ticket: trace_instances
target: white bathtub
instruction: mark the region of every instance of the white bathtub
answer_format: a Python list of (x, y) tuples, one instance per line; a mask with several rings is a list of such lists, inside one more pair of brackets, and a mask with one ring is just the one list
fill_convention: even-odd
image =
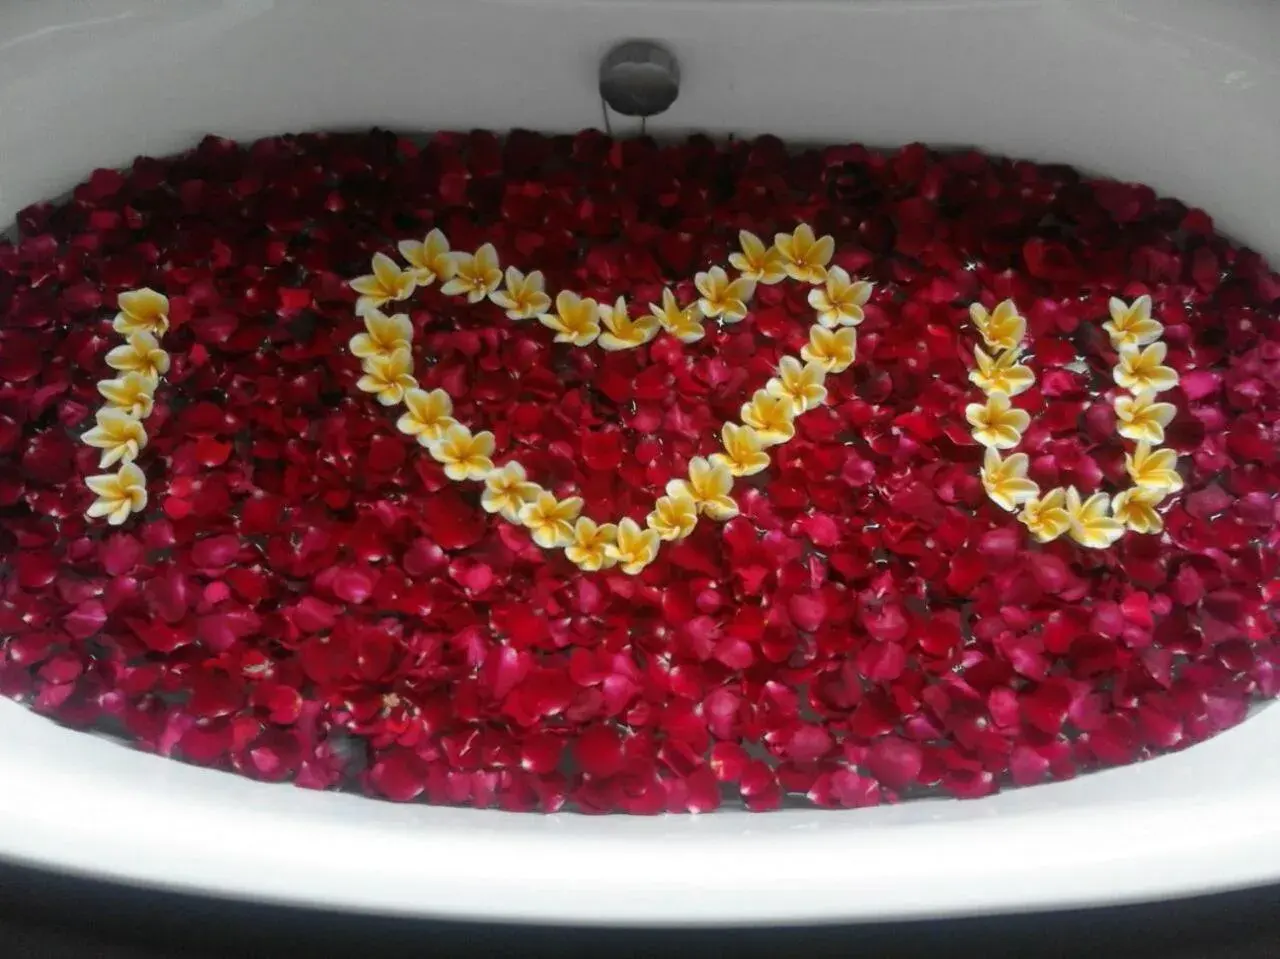
[[(287, 130), (352, 127), (576, 129), (599, 122), (594, 73), (600, 54), (616, 39), (642, 35), (667, 40), (683, 62), (684, 88), (678, 101), (650, 130), (728, 132), (892, 144), (918, 139), (1075, 163), (1122, 178), (1142, 180), (1210, 211), (1225, 230), (1276, 260), (1280, 251), (1280, 4), (1259, 0), (842, 0), (799, 2), (641, 0), (0, 0), (0, 224), (31, 201), (59, 194), (95, 167), (183, 148), (208, 130), (239, 138)], [(0, 701), (0, 857), (138, 883), (301, 904), (412, 914), (594, 923), (682, 923), (852, 920), (1074, 906), (1205, 892), (1280, 879), (1280, 709), (1268, 709), (1211, 742), (1146, 764), (968, 802), (934, 801), (852, 812), (794, 811), (652, 819), (525, 815), (400, 805), (257, 783), (145, 755), (55, 725)]]

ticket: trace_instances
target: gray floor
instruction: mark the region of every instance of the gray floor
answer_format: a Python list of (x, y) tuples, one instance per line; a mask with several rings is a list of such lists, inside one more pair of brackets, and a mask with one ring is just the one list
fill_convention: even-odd
[(285, 959), (296, 956), (368, 959), (449, 956), (590, 956), (594, 959), (696, 956), (703, 959), (791, 956), (804, 959), (840, 956), (873, 959), (946, 959), (950, 957), (1045, 959), (1080, 956), (1097, 959), (1280, 959), (1280, 886), (1188, 901), (1083, 912), (850, 928), (668, 931), (572, 930), (386, 920), (231, 903), (112, 886), (0, 865), (0, 957), (7, 959)]

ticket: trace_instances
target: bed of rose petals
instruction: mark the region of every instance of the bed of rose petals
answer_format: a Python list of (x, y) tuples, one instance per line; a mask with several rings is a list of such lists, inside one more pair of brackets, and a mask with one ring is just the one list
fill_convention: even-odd
[[(927, 793), (972, 797), (1181, 749), (1244, 719), (1250, 702), (1280, 690), (1276, 637), (1280, 276), (1215, 232), (1210, 216), (1140, 186), (1089, 180), (1071, 169), (912, 146), (882, 154), (851, 145), (793, 154), (772, 138), (723, 145), (475, 133), (414, 142), (378, 131), (368, 135), (278, 137), (242, 145), (210, 137), (189, 153), (96, 172), (66, 201), (23, 210), (16, 244), (0, 243), (0, 692), (68, 725), (113, 731), (145, 750), (266, 780), (516, 810), (705, 811), (739, 800), (759, 811), (793, 800), (862, 807)], [(827, 379), (829, 398), (738, 496), (743, 515), (666, 547), (642, 574), (586, 573), (479, 508), (479, 487), (458, 487), (355, 385), (361, 370), (345, 345), (359, 329), (347, 280), (366, 271), (371, 255), (439, 225), (461, 249), (494, 242), (504, 264), (545, 271), (549, 287), (647, 304), (672, 282), (690, 300), (694, 272), (725, 261), (743, 227), (766, 238), (803, 221), (836, 238), (837, 265), (876, 283), (852, 369)], [(643, 517), (667, 481), (716, 447), (719, 427), (769, 375), (777, 356), (799, 351), (813, 318), (802, 287), (761, 287), (748, 320), (684, 345), (671, 336), (619, 353), (552, 345), (552, 331), (424, 290), (410, 303), (421, 381), (456, 396), (455, 408), (560, 495), (581, 492), (591, 515)], [(1167, 433), (1187, 485), (1163, 505), (1165, 532), (1090, 551), (1064, 539), (1040, 546), (981, 490), (981, 452), (965, 422), (974, 340), (967, 304), (1014, 298), (1026, 316), (1035, 387), (1017, 398), (1033, 417), (1023, 443), (1038, 483), (1113, 491), (1125, 485), (1122, 441), (1115, 436), (1107, 300), (1151, 294), (1181, 386), (1162, 396), (1179, 409)], [(93, 422), (118, 293), (147, 285), (171, 298), (170, 365), (147, 423), (148, 508), (117, 528), (84, 517), (99, 453), (77, 439)]]

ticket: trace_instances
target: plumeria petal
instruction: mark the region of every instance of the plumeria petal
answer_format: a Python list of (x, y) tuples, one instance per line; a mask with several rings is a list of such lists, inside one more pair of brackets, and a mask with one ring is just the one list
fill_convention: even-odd
[(775, 245), (781, 256), (786, 274), (799, 281), (816, 285), (825, 282), (828, 265), (834, 253), (834, 239), (828, 235), (816, 239), (812, 228), (807, 224), (800, 224), (792, 234), (779, 233), (775, 237)]
[(642, 529), (633, 519), (625, 518), (618, 523), (616, 530), (616, 541), (606, 546), (607, 555), (617, 563), (623, 572), (632, 575), (640, 573), (656, 556), (659, 544), (659, 535), (654, 529)]
[(169, 329), (169, 313), (170, 305), (167, 297), (149, 288), (121, 292), (117, 300), (120, 312), (114, 317), (113, 330), (126, 336), (136, 332), (146, 332), (158, 338), (163, 336)]
[(696, 303), (684, 308), (680, 307), (673, 292), (669, 289), (664, 289), (661, 306), (650, 305), (651, 312), (666, 332), (685, 343), (695, 342), (705, 337), (705, 329), (701, 319), (701, 314)]
[(1106, 493), (1096, 493), (1084, 500), (1074, 486), (1066, 490), (1064, 506), (1070, 520), (1068, 532), (1073, 540), (1085, 547), (1098, 549), (1109, 547), (1124, 534), (1124, 525), (1110, 515), (1110, 501)]
[(97, 498), (86, 511), (87, 518), (107, 517), (109, 525), (120, 525), (132, 513), (139, 512), (146, 507), (148, 500), (145, 475), (134, 463), (124, 463), (116, 473), (87, 477), (85, 483)]
[(742, 229), (739, 234), (741, 252), (729, 255), (729, 263), (743, 277), (761, 284), (770, 285), (778, 283), (787, 276), (781, 254), (775, 246), (765, 247), (764, 243), (755, 234)]
[(494, 434), (486, 430), (473, 435), (464, 425), (455, 424), (446, 428), (440, 439), (431, 442), (428, 448), (435, 459), (443, 465), (445, 473), (449, 478), (457, 481), (470, 480), (484, 480), (494, 468), (491, 457), (495, 446)]

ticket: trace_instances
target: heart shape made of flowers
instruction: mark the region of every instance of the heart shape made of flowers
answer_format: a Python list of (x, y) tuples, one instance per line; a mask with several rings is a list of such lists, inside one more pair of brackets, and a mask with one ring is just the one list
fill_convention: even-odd
[[(769, 246), (747, 230), (739, 232), (740, 250), (729, 257), (736, 278), (717, 265), (695, 275), (698, 300), (681, 306), (670, 287), (641, 316), (633, 316), (623, 296), (610, 305), (564, 290), (552, 300), (540, 271), (501, 270), (495, 248), (486, 243), (473, 253), (457, 253), (440, 230), (397, 245), (405, 266), (383, 253), (374, 255), (370, 274), (352, 280), (366, 331), (352, 338), (349, 349), (361, 360), (363, 373), (357, 386), (388, 407), (404, 405), (396, 427), (425, 446), (452, 481), (485, 483), (482, 508), (528, 528), (539, 547), (564, 550), (568, 559), (587, 572), (617, 566), (625, 573), (636, 575), (656, 557), (660, 544), (688, 537), (702, 517), (716, 522), (731, 519), (740, 511), (731, 494), (735, 480), (761, 472), (770, 464), (768, 449), (794, 437), (796, 417), (819, 406), (826, 397), (825, 376), (846, 371), (856, 359), (856, 330), (874, 286), (833, 265), (834, 241), (802, 223), (791, 233), (779, 233)], [(741, 407), (741, 423), (726, 422), (721, 429), (722, 452), (691, 458), (686, 477), (670, 479), (642, 526), (630, 517), (603, 523), (582, 515), (582, 496), (559, 497), (531, 481), (525, 467), (513, 458), (496, 467), (494, 434), (474, 432), (454, 418), (451, 395), (444, 389), (422, 390), (414, 374), (413, 326), (407, 314), (387, 314), (383, 307), (408, 299), (417, 288), (441, 282), (441, 292), (477, 304), (489, 299), (515, 321), (537, 320), (555, 332), (555, 342), (618, 351), (642, 347), (661, 333), (688, 344), (705, 336), (704, 322), (737, 323), (745, 318), (757, 287), (789, 280), (812, 286), (808, 298), (816, 317), (800, 355), (782, 357), (772, 378)]]

